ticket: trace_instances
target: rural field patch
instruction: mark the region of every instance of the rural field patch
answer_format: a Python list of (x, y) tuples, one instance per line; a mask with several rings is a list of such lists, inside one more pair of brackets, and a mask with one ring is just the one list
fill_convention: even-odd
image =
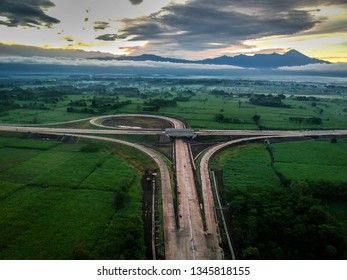
[[(326, 180), (337, 182), (343, 182), (347, 181), (347, 140), (340, 139), (337, 143), (330, 143), (330, 141), (312, 141), (272, 144), (271, 147), (274, 157), (274, 167), (288, 179), (296, 181), (307, 180), (313, 181)], [(223, 169), (225, 185), (230, 187), (239, 186), (267, 186), (271, 187), (280, 185), (277, 177), (271, 166), (271, 159), (264, 145), (259, 144), (252, 145), (233, 147), (227, 149), (216, 156), (212, 163), (212, 167), (218, 169)]]
[(75, 155), (71, 153), (63, 152), (46, 151), (40, 153), (28, 160), (24, 161), (0, 174), (0, 180), (5, 181), (20, 183), (26, 184), (30, 182), (40, 175), (53, 169), (58, 165), (62, 164), (65, 161), (67, 161)]
[(43, 173), (32, 181), (32, 184), (43, 185), (47, 184), (50, 186), (69, 187), (73, 187), (77, 188), (81, 182), (91, 174), (99, 165), (101, 166), (103, 162), (109, 154), (103, 153), (81, 153), (74, 153), (73, 156), (63, 160), (56, 162), (58, 163), (56, 167), (54, 166), (50, 169)]
[(34, 150), (28, 149), (20, 150), (13, 148), (0, 148), (0, 172), (4, 172), (6, 170), (30, 159), (38, 155), (41, 151)]
[[(78, 259), (82, 258), (113, 259), (122, 258), (125, 249), (129, 256), (136, 250), (136, 258), (144, 258), (145, 252), (143, 237), (143, 226), (141, 222), (141, 198), (142, 192), (139, 173), (132, 165), (139, 166), (144, 162), (149, 166), (153, 164), (149, 159), (132, 150), (130, 154), (131, 163), (127, 163), (116, 151), (121, 150), (125, 153), (127, 148), (120, 150), (123, 146), (106, 143), (81, 140), (78, 144), (64, 144), (59, 142), (38, 140), (30, 140), (26, 143), (24, 139), (10, 138), (0, 138), (0, 259)], [(136, 236), (129, 236), (129, 240), (124, 243), (124, 235), (127, 231), (127, 225), (124, 221), (130, 220), (137, 220), (132, 226)], [(83, 152), (84, 147), (98, 147), (96, 152)], [(121, 205), (117, 205), (119, 199), (115, 193), (122, 189)], [(133, 237), (137, 239), (138, 246), (130, 247)], [(118, 248), (110, 253), (109, 248)]]
[(0, 204), (0, 259), (74, 259), (74, 249), (81, 247), (90, 250), (102, 232), (113, 212), (113, 197), (112, 193), (89, 190), (75, 190), (51, 188), (42, 189), (42, 188), (29, 187), (17, 192), (18, 193)]
[(330, 143), (330, 141), (314, 141), (278, 144), (272, 145), (275, 161), (275, 166), (285, 177), (296, 181), (305, 180), (317, 181), (324, 180), (335, 182), (347, 182), (347, 143), (345, 140), (341, 140), (336, 143)]
[(11, 183), (1, 182), (0, 183), (0, 201), (5, 198), (14, 193), (18, 190), (22, 188), (23, 188), (24, 185)]
[(41, 140), (23, 139), (15, 139), (14, 141), (6, 142), (7, 143), (3, 145), (6, 147), (22, 149), (26, 149), (43, 150), (49, 150), (49, 149), (54, 147), (60, 145), (60, 142), (52, 140)]
[(220, 167), (223, 167), (223, 177), (226, 186), (231, 187), (265, 186), (273, 187), (280, 186), (280, 182), (276, 175), (271, 168), (271, 160), (268, 152), (263, 145), (251, 145), (235, 152), (229, 157), (223, 157)]
[(130, 185), (133, 181), (133, 180), (137, 178), (137, 174), (123, 159), (118, 156), (114, 155), (109, 155), (105, 159), (101, 166), (97, 167), (92, 174), (85, 179), (80, 185), (81, 188), (89, 188), (105, 190), (116, 190), (122, 187), (126, 187)]

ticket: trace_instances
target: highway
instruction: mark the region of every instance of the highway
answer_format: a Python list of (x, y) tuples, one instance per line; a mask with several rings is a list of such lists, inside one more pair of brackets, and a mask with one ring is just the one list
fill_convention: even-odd
[[(181, 139), (176, 139), (176, 174), (178, 190), (179, 214), (180, 227), (179, 232), (180, 236), (185, 237), (185, 243), (186, 255), (184, 259), (202, 260), (215, 259), (222, 259), (221, 249), (219, 247), (217, 237), (217, 229), (215, 228), (210, 230), (209, 234), (204, 232), (203, 224), (200, 209), (195, 183), (191, 161), (187, 143)], [(211, 200), (205, 203), (213, 203), (213, 200)]]
[[(175, 167), (178, 196), (178, 214), (179, 225), (176, 224), (173, 199), (173, 188), (168, 168), (160, 155), (151, 149), (138, 144), (96, 135), (163, 135), (165, 131), (156, 129), (141, 129), (137, 128), (117, 129), (100, 124), (103, 119), (117, 117), (146, 117), (159, 118), (170, 122), (174, 128), (185, 128), (184, 124), (179, 120), (164, 116), (123, 114), (98, 117), (66, 122), (66, 124), (74, 122), (89, 120), (91, 124), (101, 128), (97, 129), (53, 128), (37, 126), (1, 125), (0, 131), (27, 132), (61, 135), (65, 134), (78, 137), (118, 143), (130, 146), (150, 156), (157, 164), (160, 171), (162, 192), (165, 247), (166, 259), (176, 260), (195, 259), (223, 259), (223, 253), (219, 245), (218, 227), (215, 214), (215, 205), (212, 192), (212, 186), (209, 171), (209, 162), (214, 154), (227, 146), (243, 142), (263, 139), (318, 136), (336, 136), (347, 135), (347, 130), (312, 130), (293, 131), (227, 130), (200, 130), (195, 132), (196, 135), (206, 136), (207, 135), (236, 136), (242, 138), (217, 145), (208, 149), (203, 155), (200, 166), (200, 171), (206, 229), (204, 230), (200, 207), (196, 190), (192, 164), (187, 142), (183, 139), (175, 138)], [(230, 249), (233, 253), (231, 241), (228, 240)]]
[(86, 129), (64, 128), (60, 128), (38, 127), (15, 126), (14, 126), (0, 125), (0, 131), (26, 132), (39, 133), (63, 133), (70, 134), (74, 133), (79, 134), (94, 134), (115, 135), (115, 134), (122, 135), (141, 135), (145, 134), (150, 135), (160, 135), (164, 134), (164, 131), (152, 130), (117, 130), (95, 129)]
[(313, 136), (336, 135), (347, 135), (347, 129), (334, 130), (303, 130), (299, 131), (291, 130), (199, 130), (195, 132), (196, 135), (205, 136), (213, 136), (211, 135), (220, 136), (240, 136), (244, 137), (269, 136), (303, 136), (301, 137), (308, 136)]

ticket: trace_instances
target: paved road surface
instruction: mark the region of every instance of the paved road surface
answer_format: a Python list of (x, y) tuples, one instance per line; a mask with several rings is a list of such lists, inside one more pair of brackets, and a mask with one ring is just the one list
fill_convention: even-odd
[[(210, 230), (210, 234), (204, 233), (203, 225), (196, 189), (192, 167), (190, 160), (190, 156), (187, 143), (181, 139), (176, 139), (176, 171), (178, 191), (179, 212), (180, 216), (179, 220), (180, 226), (179, 235), (184, 238), (185, 246), (184, 246), (186, 253), (183, 259), (192, 259), (209, 260), (222, 259), (221, 249), (219, 248), (216, 228)], [(213, 199), (207, 202), (213, 204)]]
[(277, 136), (275, 135), (284, 136), (312, 136), (335, 135), (347, 135), (347, 129), (342, 129), (340, 130), (303, 130), (299, 131), (291, 130), (199, 130), (195, 132), (198, 135), (205, 136), (209, 135), (224, 136), (242, 136), (246, 137), (257, 136)]
[(11, 126), (7, 126), (1, 125), (0, 130), (5, 131), (25, 132), (42, 133), (62, 133), (93, 134), (99, 134), (110, 135), (115, 134), (124, 135), (122, 134), (131, 135), (141, 135), (145, 134), (150, 135), (160, 135), (164, 134), (164, 131), (152, 130), (116, 130), (94, 129), (85, 129), (63, 128), (57, 128), (35, 127), (25, 127)]

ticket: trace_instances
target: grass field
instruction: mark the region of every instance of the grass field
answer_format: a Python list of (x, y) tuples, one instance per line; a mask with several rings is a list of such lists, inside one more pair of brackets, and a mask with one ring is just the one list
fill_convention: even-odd
[[(253, 122), (252, 117), (255, 113), (261, 116), (259, 124), (266, 129), (314, 129), (345, 128), (347, 124), (347, 113), (344, 111), (347, 107), (347, 101), (342, 99), (318, 96), (319, 100), (316, 102), (316, 106), (312, 106), (312, 102), (295, 100), (287, 98), (284, 103), (291, 106), (291, 108), (281, 108), (251, 105), (248, 101), (248, 98), (238, 97), (220, 97), (212, 95), (203, 90), (197, 90), (196, 95), (191, 98), (189, 102), (177, 102), (177, 107), (161, 107), (158, 112), (145, 112), (140, 109), (144, 106), (143, 99), (133, 97), (127, 98), (120, 96), (119, 101), (130, 100), (132, 103), (116, 110), (108, 110), (101, 113), (94, 114), (76, 113), (67, 113), (66, 109), (70, 100), (76, 100), (80, 99), (82, 95), (75, 95), (67, 96), (66, 100), (61, 101), (57, 104), (49, 107), (51, 110), (17, 109), (4, 112), (0, 117), (0, 123), (9, 123), (16, 124), (25, 123), (32, 124), (34, 121), (38, 123), (53, 123), (80, 119), (97, 115), (103, 115), (125, 113), (144, 113), (165, 115), (185, 119), (193, 129), (258, 129), (258, 126)], [(290, 117), (301, 117), (305, 118), (318, 117), (322, 119), (322, 125), (315, 125), (304, 123), (297, 123), (288, 121)], [(215, 122), (215, 115), (222, 113), (226, 119), (235, 120), (230, 122)], [(276, 88), (270, 88), (261, 93), (268, 94), (273, 94)], [(75, 124), (68, 126), (75, 126), (90, 127), (85, 123)], [(86, 99), (93, 99), (93, 94), (83, 95)], [(175, 92), (171, 92), (175, 96)], [(310, 91), (306, 94), (310, 95)]]
[(336, 144), (331, 143), (328, 141), (319, 141), (301, 142), (285, 144), (280, 144), (272, 145), (275, 159), (275, 167), (288, 178), (295, 181), (307, 180), (316, 181), (322, 180), (342, 182), (347, 182), (347, 140), (341, 140)]
[[(145, 255), (143, 236), (141, 201), (142, 193), (140, 179), (145, 163), (147, 168), (155, 167), (151, 159), (137, 151), (120, 145), (92, 141), (82, 140), (77, 144), (65, 144), (52, 140), (48, 141), (0, 137), (0, 259), (77, 259), (81, 258), (112, 259), (128, 258), (143, 259)], [(127, 220), (137, 222), (133, 224), (135, 235), (130, 237), (125, 234), (128, 227)], [(97, 152), (84, 152), (83, 148), (92, 145), (97, 147)], [(116, 195), (119, 191), (123, 191), (121, 205), (117, 205)], [(110, 252), (109, 247), (117, 248)], [(136, 244), (129, 244), (136, 239)]]
[(223, 169), (224, 179), (225, 185), (231, 187), (235, 186), (240, 187), (246, 187), (254, 185), (265, 186), (278, 187), (280, 186), (280, 182), (278, 178), (271, 168), (271, 162), (269, 154), (263, 145), (254, 144), (247, 146), (237, 146), (226, 150), (218, 154), (213, 161), (211, 167), (217, 169)]
[[(347, 182), (347, 140), (340, 139), (336, 144), (325, 141), (313, 141), (271, 144), (271, 146), (274, 156), (274, 167), (286, 177), (294, 182), (305, 180), (313, 181), (326, 180), (336, 182)], [(211, 164), (211, 168), (218, 169), (223, 169), (225, 185), (229, 187), (239, 187), (256, 185), (273, 187), (274, 186), (280, 186), (280, 182), (277, 177), (271, 166), (271, 159), (268, 152), (263, 144), (251, 144), (249, 145), (235, 146), (227, 149), (216, 155)]]
[(113, 201), (112, 194), (105, 192), (51, 188), (44, 188), (28, 187), (17, 192), (1, 203), (0, 210), (1, 215), (0, 224), (1, 245), (0, 246), (0, 259), (71, 259), (75, 258), (74, 251), (78, 246), (82, 246), (88, 251), (93, 249), (93, 245), (101, 234), (113, 213), (112, 205)]
[[(248, 190), (265, 188), (269, 193), (279, 191), (282, 187), (280, 178), (276, 176), (280, 173), (294, 185), (302, 181), (319, 182), (321, 181), (346, 184), (347, 182), (347, 139), (339, 139), (337, 144), (329, 141), (312, 141), (272, 144), (271, 147), (274, 157), (274, 164), (271, 166), (271, 158), (264, 144), (252, 144), (232, 147), (225, 150), (215, 156), (211, 164), (211, 168), (218, 170), (223, 170), (224, 193), (226, 202), (231, 201), (235, 202), (238, 199), (230, 193), (237, 190), (248, 193)], [(347, 205), (345, 199), (337, 197), (332, 199), (319, 196), (321, 202), (341, 225), (347, 230)]]
[[(343, 111), (347, 104), (344, 99), (339, 102), (327, 100), (321, 106), (325, 111), (320, 115), (317, 111), (317, 107), (312, 107), (309, 102), (290, 100), (286, 100), (285, 103), (292, 106), (292, 108), (279, 108), (259, 106), (253, 105), (248, 103), (248, 99), (238, 98), (227, 98), (216, 97), (200, 91), (197, 95), (188, 102), (178, 102), (178, 107), (166, 108), (160, 108), (158, 114), (174, 116), (186, 119), (192, 128), (229, 129), (256, 129), (258, 128), (251, 119), (254, 114), (261, 115), (260, 124), (267, 128), (280, 129), (295, 129), (310, 128), (314, 129), (329, 128), (344, 128), (347, 124), (347, 115)], [(289, 122), (289, 117), (320, 117), (323, 121), (323, 125), (318, 125), (298, 124)], [(222, 112), (227, 119), (238, 119), (243, 123), (220, 123), (215, 121), (215, 115)], [(136, 107), (134, 101), (133, 104), (120, 109), (119, 112), (130, 113), (137, 113)], [(243, 101), (239, 109), (239, 100)], [(136, 105), (142, 105), (141, 103)]]

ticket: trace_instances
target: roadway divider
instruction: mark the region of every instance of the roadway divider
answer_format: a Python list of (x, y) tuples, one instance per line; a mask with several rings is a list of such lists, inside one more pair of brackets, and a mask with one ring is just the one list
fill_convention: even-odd
[(193, 167), (195, 171), (197, 170), (196, 167), (194, 159), (192, 152), (191, 146), (189, 141), (187, 142), (188, 144), (188, 149), (190, 157), (190, 160)]
[(156, 206), (155, 208), (156, 189), (156, 185), (155, 176), (152, 175), (152, 213), (152, 252), (153, 260), (156, 260), (156, 229), (155, 210)]
[(174, 140), (173, 145), (173, 171), (174, 187), (173, 185), (174, 191), (173, 204), (174, 208), (175, 220), (176, 224), (176, 228), (177, 230), (180, 228), (179, 217), (178, 197), (178, 189), (176, 175), (176, 148), (175, 141), (177, 140)]

